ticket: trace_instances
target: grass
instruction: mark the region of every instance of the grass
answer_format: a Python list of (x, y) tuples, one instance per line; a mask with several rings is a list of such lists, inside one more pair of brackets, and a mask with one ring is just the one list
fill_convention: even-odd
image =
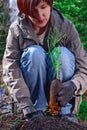
[(87, 123), (87, 99), (86, 101), (85, 96), (83, 96), (82, 103), (81, 103), (78, 115), (78, 117), (84, 121), (86, 121)]

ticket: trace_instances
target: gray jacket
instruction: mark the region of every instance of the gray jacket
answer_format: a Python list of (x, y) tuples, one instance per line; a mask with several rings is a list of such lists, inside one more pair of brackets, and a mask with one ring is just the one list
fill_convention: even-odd
[[(27, 112), (28, 111), (29, 111), (31, 112), (32, 105), (33, 107), (32, 102), (30, 98), (30, 93), (28, 88), (23, 78), (20, 68), (20, 58), (23, 51), (27, 46), (29, 46), (40, 43), (37, 37), (33, 31), (31, 22), (27, 17), (23, 16), (22, 16), (11, 25), (9, 30), (6, 43), (6, 47), (3, 59), (3, 79), (7, 86), (10, 93), (14, 99), (16, 101), (20, 104), (21, 108), (28, 108)], [(67, 47), (75, 56), (76, 60), (76, 70), (74, 75), (72, 78), (72, 79), (75, 84), (77, 88), (77, 89), (75, 92), (75, 106), (73, 112), (73, 113), (77, 113), (81, 100), (81, 95), (86, 91), (87, 87), (87, 55), (82, 46), (78, 33), (75, 28), (73, 24), (71, 22), (61, 15), (59, 11), (55, 9), (53, 9), (52, 12), (49, 25), (48, 27), (45, 35), (43, 48), (47, 51), (48, 49), (47, 44), (47, 40), (50, 35), (53, 35), (54, 38), (60, 38), (60, 35), (65, 33), (66, 35), (66, 37), (62, 38), (60, 42), (60, 45)], [(54, 27), (57, 27), (59, 32), (57, 36), (55, 34)], [(50, 41), (50, 48), (53, 49), (52, 45), (52, 41)], [(34, 107), (32, 110), (33, 111), (35, 111)]]

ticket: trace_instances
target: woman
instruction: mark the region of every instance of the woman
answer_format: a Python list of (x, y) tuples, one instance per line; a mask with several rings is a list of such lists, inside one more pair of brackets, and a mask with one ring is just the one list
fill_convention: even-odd
[[(17, 3), (19, 11), (19, 17), (10, 27), (8, 34), (6, 48), (3, 59), (3, 78), (13, 99), (18, 102), (19, 105), (23, 112), (24, 116), (28, 118), (35, 117), (38, 115), (43, 115), (42, 110), (43, 112), (48, 108), (48, 104), (45, 92), (49, 94), (49, 90), (48, 86), (50, 86), (55, 78), (55, 72), (53, 67), (52, 62), (47, 53), (49, 49), (48, 42), (49, 41), (51, 53), (54, 60), (54, 48), (55, 48), (52, 44), (54, 39), (60, 39), (62, 33), (67, 35), (62, 37), (60, 41), (56, 47), (60, 46), (61, 53), (60, 58), (61, 65), (59, 75), (60, 73), (60, 79), (62, 83), (62, 87), (57, 94), (57, 101), (62, 107), (61, 111), (61, 115), (66, 115), (72, 113), (77, 114), (79, 106), (81, 102), (81, 95), (85, 92), (87, 84), (87, 56), (81, 44), (79, 36), (74, 26), (71, 22), (61, 15), (61, 13), (56, 9), (52, 8), (53, 0), (17, 0)], [(58, 31), (57, 35), (55, 32), (55, 27)], [(50, 40), (50, 36), (52, 36), (51, 38)]]

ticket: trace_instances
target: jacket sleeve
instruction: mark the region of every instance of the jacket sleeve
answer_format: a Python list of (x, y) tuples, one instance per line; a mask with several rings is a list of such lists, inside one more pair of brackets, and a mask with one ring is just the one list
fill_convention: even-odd
[(68, 29), (68, 32), (67, 43), (71, 44), (69, 46), (71, 47), (69, 47), (74, 54), (75, 55), (76, 65), (76, 70), (74, 75), (72, 79), (72, 80), (75, 84), (77, 88), (76, 92), (75, 90), (75, 95), (82, 95), (87, 89), (87, 54), (83, 48), (82, 44), (81, 43), (79, 35), (75, 27), (71, 22)]
[(14, 30), (10, 27), (7, 38), (6, 47), (3, 58), (3, 79), (5, 83), (8, 88), (10, 95), (13, 97), (14, 101), (18, 102), (20, 107), (21, 108), (23, 109), (28, 107), (29, 109), (26, 110), (28, 111), (35, 111), (33, 107), (33, 105), (30, 97), (30, 93), (28, 88), (23, 78), (22, 73), (20, 69), (20, 57), (21, 55), (19, 47), (18, 35), (16, 35), (14, 34)]

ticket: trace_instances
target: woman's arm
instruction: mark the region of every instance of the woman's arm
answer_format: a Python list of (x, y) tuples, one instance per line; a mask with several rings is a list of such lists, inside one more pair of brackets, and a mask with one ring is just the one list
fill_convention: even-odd
[(69, 47), (74, 54), (75, 55), (76, 63), (76, 70), (74, 76), (73, 75), (72, 79), (75, 84), (77, 88), (76, 92), (75, 90), (75, 95), (82, 95), (87, 89), (87, 54), (83, 48), (83, 47), (80, 40), (79, 35), (75, 27), (72, 23), (70, 23), (68, 29), (67, 43), (70, 44)]
[(22, 73), (20, 69), (20, 59), (21, 55), (19, 45), (18, 32), (14, 32), (14, 28), (10, 27), (8, 34), (7, 39), (6, 47), (3, 59), (3, 79), (5, 83), (8, 88), (9, 92), (13, 98), (13, 99), (19, 103), (20, 107), (21, 108), (26, 111), (31, 112), (35, 111), (35, 108), (34, 110), (32, 102), (30, 98), (30, 93), (28, 88), (23, 78)]

